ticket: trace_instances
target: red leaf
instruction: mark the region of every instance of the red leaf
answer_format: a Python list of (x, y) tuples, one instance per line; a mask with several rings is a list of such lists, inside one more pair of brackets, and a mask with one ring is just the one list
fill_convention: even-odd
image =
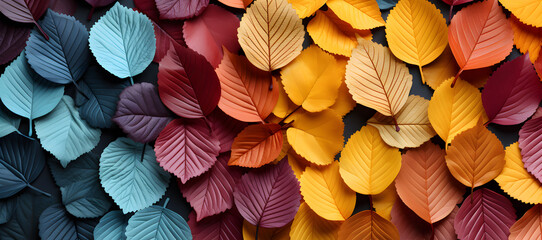
[(201, 175), (214, 165), (217, 159), (219, 148), (219, 142), (211, 132), (204, 119), (176, 119), (171, 122), (163, 129), (155, 143), (155, 149), (157, 160), (164, 169), (174, 174), (180, 179), (182, 183), (186, 183), (191, 178)]
[(505, 63), (496, 70), (489, 79), (482, 92), (482, 101), (490, 122), (503, 125), (513, 125), (521, 123), (531, 116), (536, 110), (542, 98), (542, 85), (530, 61), (528, 54), (516, 58), (513, 60)]
[(203, 219), (200, 221), (196, 222), (196, 217), (194, 212), (190, 212), (188, 223), (194, 240), (236, 240), (243, 239), (242, 228), (243, 224), (243, 220), (242, 216), (238, 213), (237, 209), (232, 209), (223, 213)]
[(221, 154), (216, 162), (211, 169), (200, 176), (192, 179), (183, 185), (179, 184), (179, 187), (183, 195), (193, 208), (197, 215), (197, 221), (199, 221), (206, 217), (218, 214), (231, 208), (233, 204), (233, 189), (238, 181), (241, 177), (241, 170), (226, 165), (229, 159), (229, 154)]
[(277, 228), (285, 225), (292, 221), (300, 205), (301, 198), (300, 191), (300, 185), (286, 159), (277, 164), (254, 170), (242, 176), (241, 180), (237, 185), (234, 191), (234, 201), (240, 213), (250, 224), (266, 228)]
[(0, 4), (0, 12), (10, 19), (17, 22), (28, 23), (34, 23), (47, 40), (49, 39), (40, 26), (38, 25), (37, 20), (44, 14), (47, 9), (49, 5), (49, 0), (2, 0), (2, 4)]
[(191, 18), (197, 16), (202, 13), (204, 9), (208, 6), (210, 0), (155, 0), (157, 8), (160, 13), (160, 19), (186, 19)]
[(216, 107), (220, 98), (220, 83), (214, 69), (204, 57), (190, 49), (177, 45), (175, 45), (161, 61), (159, 65), (158, 79), (159, 91), (161, 99), (168, 108), (181, 117), (190, 118), (201, 118), (210, 114)]
[(208, 123), (209, 121), (214, 136), (216, 136), (220, 143), (220, 153), (231, 151), (231, 147), (235, 137), (249, 124), (239, 121), (229, 116), (217, 108), (207, 117)]
[(272, 123), (262, 124), (249, 125), (233, 140), (231, 158), (228, 164), (231, 165), (235, 165), (245, 167), (258, 168), (275, 160), (279, 155), (281, 151), (283, 142), (283, 136), (280, 125)]
[(487, 189), (479, 189), (465, 199), (458, 212), (454, 221), (454, 226), (459, 239), (508, 239), (510, 226), (515, 222), (516, 217), (514, 208), (512, 204), (506, 197)]
[(11, 21), (0, 15), (0, 65), (7, 63), (12, 60), (19, 55), (26, 46), (26, 42), (29, 37), (31, 28), (25, 25), (21, 24), (17, 24)]
[(536, 61), (535, 60), (534, 66), (539, 77), (540, 78), (542, 78), (542, 51), (539, 51), (539, 55)]
[(522, 159), (524, 166), (527, 170), (529, 172), (540, 181), (542, 182), (542, 139), (541, 141), (542, 133), (542, 117), (532, 118), (525, 123), (521, 128), (519, 132), (519, 146), (521, 150)]
[(196, 18), (186, 21), (183, 27), (184, 38), (187, 46), (204, 56), (211, 64), (215, 69), (220, 64), (223, 54), (222, 45), (232, 52), (237, 52), (240, 50), (240, 46), (237, 40), (237, 30), (240, 24), (240, 20), (232, 13), (218, 6), (211, 4), (206, 9), (201, 15)]

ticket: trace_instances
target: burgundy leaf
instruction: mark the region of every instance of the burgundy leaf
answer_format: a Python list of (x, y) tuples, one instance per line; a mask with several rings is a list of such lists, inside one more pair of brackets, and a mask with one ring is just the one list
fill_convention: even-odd
[(242, 176), (241, 180), (237, 185), (234, 192), (234, 197), (235, 203), (240, 213), (250, 224), (266, 228), (277, 228), (285, 225), (292, 221), (300, 205), (301, 196), (300, 193), (300, 185), (291, 168), (286, 159), (282, 159), (278, 164), (256, 169)]
[(516, 220), (515, 210), (511, 202), (505, 197), (488, 189), (479, 189), (474, 192), (464, 200), (454, 220), (454, 227), (459, 239), (471, 239), (475, 240), (492, 239), (507, 239), (510, 233), (509, 229)]
[(7, 63), (12, 60), (21, 53), (21, 51), (25, 48), (27, 39), (29, 38), (31, 28), (22, 24), (18, 24), (11, 21), (0, 15), (0, 65)]
[(233, 190), (236, 184), (241, 177), (241, 170), (234, 167), (229, 167), (227, 163), (229, 159), (229, 154), (221, 154), (211, 169), (200, 176), (192, 179), (183, 185), (179, 184), (179, 187), (183, 195), (193, 208), (197, 215), (197, 220), (198, 222), (204, 218), (221, 213), (229, 209), (233, 206)]
[(68, 15), (74, 15), (77, 9), (77, 5), (76, 0), (50, 0), (49, 7), (52, 10), (58, 13), (62, 13)]
[(482, 92), (482, 99), (484, 107), (490, 122), (503, 125), (513, 125), (521, 123), (531, 116), (536, 110), (542, 98), (542, 85), (530, 60), (528, 54), (515, 58), (514, 60), (507, 62), (502, 65), (491, 75)]
[(542, 117), (538, 117), (536, 118), (532, 118), (525, 123), (521, 128), (519, 132), (519, 146), (521, 150), (521, 154), (524, 165), (528, 172), (529, 172), (540, 181), (542, 182)]
[(194, 240), (234, 240), (243, 239), (242, 228), (243, 224), (243, 220), (242, 216), (238, 213), (237, 209), (233, 208), (221, 214), (209, 217), (196, 222), (196, 217), (194, 212), (190, 212), (188, 223)]
[(48, 36), (44, 32), (38, 24), (37, 21), (45, 12), (49, 5), (49, 0), (0, 0), (0, 11), (7, 17), (12, 20), (17, 22), (28, 23), (34, 23), (45, 37), (48, 41)]
[(240, 46), (237, 40), (237, 30), (240, 25), (240, 20), (232, 13), (218, 6), (211, 4), (206, 9), (201, 15), (196, 18), (186, 21), (183, 27), (184, 38), (187, 46), (206, 57), (206, 58), (214, 68), (218, 67), (222, 59), (223, 55), (222, 45), (224, 46), (231, 52), (237, 52), (240, 50)]
[(539, 77), (540, 78), (542, 78), (542, 51), (539, 51), (539, 55), (537, 59), (534, 64), (534, 66)]
[(235, 137), (249, 124), (239, 121), (231, 117), (218, 108), (217, 108), (207, 117), (208, 123), (209, 121), (214, 136), (216, 136), (220, 143), (220, 153), (226, 152), (231, 150), (231, 147)]
[(86, 2), (92, 6), (92, 7), (87, 18), (89, 20), (90, 20), (92, 16), (94, 11), (95, 11), (95, 8), (100, 7), (106, 6), (110, 4), (111, 4), (117, 0), (85, 0)]
[(201, 175), (212, 167), (215, 163), (219, 154), (219, 142), (211, 132), (205, 120), (201, 119), (175, 119), (168, 124), (162, 131), (158, 137), (155, 144), (155, 149), (157, 160), (163, 168), (169, 172), (174, 174), (180, 179), (182, 183), (186, 183), (191, 178)]
[(203, 56), (190, 49), (177, 45), (170, 49), (168, 53), (161, 61), (159, 65), (158, 80), (160, 98), (167, 107), (179, 116), (187, 118), (201, 118), (210, 114), (216, 107), (220, 98), (221, 89), (219, 80), (213, 68)]
[(202, 13), (209, 4), (209, 0), (155, 0), (157, 8), (160, 13), (160, 19), (186, 19), (194, 17)]
[(150, 83), (142, 82), (126, 88), (120, 94), (116, 112), (112, 120), (132, 139), (139, 142), (146, 143), (155, 140), (168, 123), (173, 120), (173, 116), (167, 108), (161, 103), (156, 87)]

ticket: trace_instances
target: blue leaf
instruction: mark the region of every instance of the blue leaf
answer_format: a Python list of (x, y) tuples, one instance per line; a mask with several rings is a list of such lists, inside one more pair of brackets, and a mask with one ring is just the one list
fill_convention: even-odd
[(47, 41), (44, 36), (38, 31), (34, 29), (31, 34), (26, 47), (26, 55), (28, 62), (36, 72), (46, 79), (55, 83), (61, 84), (74, 83), (81, 78), (87, 68), (90, 59), (88, 45), (88, 32), (85, 26), (78, 21), (72, 16), (57, 13), (49, 9), (44, 18), (40, 21), (40, 25), (49, 37)]
[(18, 130), (20, 123), (20, 118), (17, 117), (12, 114), (2, 106), (0, 106), (0, 138), (5, 136), (13, 132), (18, 132)]
[(11, 198), (9, 198), (0, 200), (0, 224), (8, 223), (7, 222), (11, 219), (14, 212), (15, 211), (16, 203), (17, 198), (15, 197)]
[(83, 154), (93, 149), (99, 142), (101, 133), (100, 129), (92, 128), (86, 121), (82, 120), (75, 106), (72, 98), (68, 96), (64, 96), (58, 105), (51, 113), (40, 119), (36, 120), (35, 126), (37, 135), (41, 142), (42, 147), (54, 155), (61, 163), (63, 167), (66, 167), (70, 161), (74, 160)]
[(30, 120), (30, 126), (29, 131), (31, 136), (32, 128), (32, 120), (42, 116), (52, 111), (61, 99), (64, 93), (64, 87), (47, 81), (42, 78), (31, 69), (27, 62), (23, 52), (19, 57), (10, 64), (0, 78), (0, 97), (5, 106), (14, 113)]
[(130, 139), (122, 137), (112, 142), (104, 150), (101, 156), (99, 173), (101, 183), (105, 190), (125, 213), (137, 211), (147, 207), (158, 201), (165, 193), (171, 175), (161, 168), (156, 160), (155, 152), (151, 147), (141, 143), (137, 143)]
[(100, 65), (111, 73), (120, 78), (132, 77), (144, 71), (154, 58), (156, 46), (156, 42), (153, 25), (150, 19), (143, 14), (130, 9), (117, 2), (91, 29), (89, 40), (90, 49)]
[(123, 89), (129, 85), (126, 81), (110, 81), (110, 79), (115, 78), (104, 70), (97, 67), (90, 67), (84, 77), (84, 81), (80, 82), (79, 87), (80, 92), (77, 92), (76, 99), (76, 103), (79, 107), (79, 112), (82, 118), (88, 122), (91, 126), (101, 128), (110, 128), (112, 125), (112, 118), (115, 113), (117, 103), (119, 100), (119, 96)]
[(180, 215), (173, 211), (168, 209), (164, 206), (152, 206), (135, 213), (129, 220), (126, 229), (126, 233), (127, 239), (148, 240), (154, 239), (159, 240), (177, 239), (188, 240), (192, 239), (191, 231), (186, 221)]
[(393, 7), (397, 4), (398, 0), (377, 0), (378, 5), (381, 10), (389, 9)]
[(95, 240), (107, 240), (111, 239), (122, 240), (126, 239), (125, 231), (128, 224), (128, 216), (124, 215), (121, 210), (117, 211), (112, 211), (103, 216), (94, 230), (94, 236)]
[(55, 240), (59, 239), (66, 240), (92, 240), (94, 228), (98, 222), (96, 219), (73, 219), (61, 204), (56, 204), (49, 207), (43, 211), (39, 218), (39, 236), (44, 240)]

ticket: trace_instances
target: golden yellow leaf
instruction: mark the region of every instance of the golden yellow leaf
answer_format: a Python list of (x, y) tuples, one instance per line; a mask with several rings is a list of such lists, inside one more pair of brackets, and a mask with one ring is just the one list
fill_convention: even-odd
[(520, 151), (519, 144), (516, 142), (506, 148), (505, 153), (505, 160), (506, 162), (502, 171), (499, 176), (496, 177), (495, 180), (503, 190), (505, 192), (512, 197), (528, 204), (533, 204), (542, 203), (542, 184), (528, 172), (524, 167)]
[[(439, 9), (433, 4), (425, 0), (400, 0), (395, 7), (391, 10), (386, 23), (386, 37), (389, 46), (394, 55), (400, 59), (408, 63), (419, 66), (420, 72), (422, 71), (422, 66), (427, 65), (438, 57), (444, 50), (448, 43), (448, 34), (446, 22)], [(425, 82), (422, 72), (422, 83)]]
[(306, 167), (310, 165), (310, 163), (298, 154), (291, 148), (290, 149), (287, 154), (288, 158), (288, 163), (289, 163), (297, 178), (300, 179)]
[(514, 33), (514, 39), (513, 37), (514, 45), (521, 51), (519, 52), (526, 54), (528, 51), (531, 62), (534, 63), (538, 58), (542, 43), (542, 28), (538, 28), (524, 24), (515, 16), (513, 15), (508, 19), (511, 25)]
[(292, 4), (292, 6), (296, 11), (297, 15), (301, 18), (305, 18), (310, 16), (313, 14), (321, 7), (326, 3), (326, 0), (288, 0), (288, 2)]
[(348, 113), (353, 110), (356, 105), (356, 103), (353, 99), (344, 80), (344, 75), (347, 62), (348, 58), (342, 57), (338, 57), (337, 60), (343, 70), (343, 75), (337, 98), (334, 105), (333, 105), (329, 108), (332, 109), (340, 116), (343, 117)]
[[(291, 223), (288, 224), (279, 228), (267, 228), (259, 227), (258, 232), (258, 240), (290, 240), (289, 234), (291, 226)], [(242, 230), (244, 240), (255, 240), (256, 232), (256, 227), (245, 220), (244, 219)]]
[(243, 16), (238, 31), (238, 35), (239, 43), (244, 51), (249, 61), (255, 66), (265, 71), (271, 71), (282, 67), (290, 62), (301, 53), (305, 33), (301, 20), (287, 0), (255, 0)]
[(352, 55), (346, 67), (346, 79), (345, 81), (354, 100), (360, 104), (374, 109), (384, 115), (394, 117), (399, 112), (406, 102), (412, 85), (412, 78), (406, 65), (395, 58), (388, 49), (379, 44), (363, 39), (359, 39), (359, 45), (353, 50)]
[(339, 116), (332, 110), (327, 109), (317, 113), (313, 113), (305, 112), (298, 114), (293, 122), (292, 127), (288, 128), (287, 133), (288, 141), (294, 150), (301, 156), (310, 162), (319, 165), (327, 165), (332, 163), (336, 154), (342, 150), (344, 142), (343, 134), (344, 128), (344, 124)]
[(341, 154), (340, 163), (340, 174), (346, 184), (353, 190), (361, 194), (370, 195), (380, 194), (393, 182), (401, 167), (401, 154), (398, 149), (388, 146), (381, 138), (377, 129), (371, 126), (365, 126), (351, 136)]
[(325, 52), (316, 45), (311, 45), (306, 49), (295, 59), (281, 70), (281, 76), (284, 89), (294, 104), (300, 105), (306, 110), (312, 112), (319, 112), (333, 105), (337, 99), (339, 86), (344, 75), (344, 70), (335, 58), (330, 54)]
[[(436, 134), (431, 125), (427, 116), (427, 109), (430, 102), (422, 97), (410, 94), (404, 107), (396, 114), (396, 123), (394, 123), (393, 119), (377, 112), (372, 118), (367, 121), (367, 124), (377, 128), (382, 138), (388, 145), (399, 148), (403, 148), (408, 147), (412, 148), (417, 147), (429, 140)], [(395, 124), (399, 125), (400, 131), (396, 131)]]
[(287, 130), (281, 130), (283, 138), (281, 151), (277, 158), (275, 159), (274, 164), (278, 163), (280, 161), (286, 156), (287, 156), (288, 151), (292, 148), (291, 147), (287, 140), (286, 131)]
[(377, 213), (384, 218), (391, 221), (391, 211), (394, 204), (398, 196), (396, 191), (395, 184), (391, 183), (384, 191), (379, 194), (374, 195), (372, 196), (372, 200), (373, 206), (376, 212)]
[(542, 238), (542, 208), (540, 204), (537, 204), (530, 209), (517, 221), (510, 227), (510, 231), (509, 240), (538, 240)]
[(384, 26), (385, 22), (381, 16), (381, 13), (376, 0), (328, 0), (326, 4), (340, 19), (348, 23), (355, 29), (362, 30), (366, 30)]
[(307, 167), (300, 180), (301, 192), (303, 198), (313, 211), (323, 218), (332, 221), (343, 221), (352, 215), (356, 202), (356, 193), (347, 186), (343, 181), (339, 173), (339, 162), (334, 161), (330, 165), (322, 167)]
[(290, 234), (290, 239), (300, 239), (323, 240), (336, 240), (338, 237), (338, 232), (342, 222), (336, 221), (331, 221), (324, 219), (319, 216), (313, 211), (310, 208), (306, 203), (302, 203), (292, 223)]
[(370, 210), (366, 210), (356, 214), (343, 223), (339, 231), (339, 240), (399, 240), (399, 233), (397, 229), (391, 222), (380, 216), (376, 213)]
[(278, 83), (279, 93), (279, 97), (277, 102), (272, 112), (274, 115), (280, 118), (285, 118), (287, 115), (295, 110), (297, 106), (292, 102), (286, 93), (282, 84), (282, 82), (279, 78), (277, 82)]
[(439, 86), (435, 91), (429, 103), (428, 112), (428, 117), (434, 129), (437, 133), (446, 143), (450, 143), (455, 136), (459, 133), (475, 126), (481, 116), (484, 122), (488, 120), (484, 110), (479, 90), (461, 79), (457, 80), (455, 87), (450, 87), (454, 79), (450, 78)]
[(499, 0), (501, 4), (524, 23), (536, 27), (542, 27), (542, 1), (538, 0)]

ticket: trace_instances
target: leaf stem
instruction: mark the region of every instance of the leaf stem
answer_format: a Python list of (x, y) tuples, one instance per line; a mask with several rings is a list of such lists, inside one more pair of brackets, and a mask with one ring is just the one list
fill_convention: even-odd
[(27, 184), (28, 187), (33, 190), (44, 195), (48, 197), (52, 197), (50, 196), (52, 195), (39, 189), (35, 187), (30, 184)]
[(400, 130), (400, 128), (397, 122), (395, 115), (392, 115), (393, 123), (394, 123), (396, 132), (399, 132)]
[(26, 135), (22, 133), (18, 130), (16, 132), (20, 135), (26, 138), (31, 140), (35, 140), (35, 139)]
[(452, 88), (454, 87), (456, 82), (460, 75), (463, 71), (463, 68), (461, 68), (457, 74), (455, 76), (453, 81), (451, 85), (451, 89)]
[(166, 208), (168, 203), (169, 203), (170, 199), (171, 198), (166, 198), (165, 202), (164, 203), (163, 208)]
[(142, 150), (140, 161), (141, 162), (143, 162), (146, 148), (147, 144), (144, 144)]
[(453, 8), (454, 5), (452, 4), (451, 3), (449, 13), (449, 17), (447, 21), (448, 26), (449, 25), (451, 21), (452, 18)]
[(41, 27), (36, 21), (37, 20), (33, 20), (34, 23), (37, 27), (39, 31), (40, 31), (47, 41), (49, 40), (49, 37)]
[(92, 7), (87, 18), (88, 21), (90, 21), (95, 10), (95, 8), (93, 5)]
[(435, 232), (433, 223), (430, 223), (431, 229), (431, 235), (430, 240), (434, 240), (435, 236)]
[(29, 132), (28, 136), (31, 137), (33, 133), (33, 129), (32, 125), (33, 127), (32, 122), (32, 118), (29, 118)]
[(421, 65), (417, 65), (419, 66), (419, 70), (422, 82), (424, 84), (426, 83), (422, 68), (422, 67)]
[(370, 210), (373, 211), (374, 211), (373, 208), (373, 200), (372, 195), (368, 195), (369, 197), (369, 202)]
[(89, 96), (88, 96), (84, 93), (76, 82), (77, 81), (73, 81), (73, 83), (76, 88), (77, 92), (81, 93), (87, 100), (90, 100)]
[(255, 240), (258, 240), (259, 229), (259, 225), (260, 224), (256, 225), (255, 238)]
[(130, 76), (130, 81), (131, 85), (134, 85), (134, 81), (132, 76)]
[(291, 112), (284, 118), (278, 123), (279, 125), (283, 124), (285, 120), (298, 110), (301, 108), (301, 105), (300, 105)]

